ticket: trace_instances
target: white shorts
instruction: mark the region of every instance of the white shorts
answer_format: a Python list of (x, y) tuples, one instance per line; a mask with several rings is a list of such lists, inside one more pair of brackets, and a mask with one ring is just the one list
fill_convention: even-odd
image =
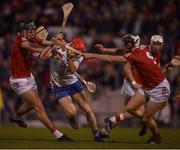
[(145, 92), (145, 94), (148, 98), (149, 96), (150, 101), (152, 101), (158, 103), (168, 100), (170, 95), (170, 90), (169, 81), (168, 83), (167, 79), (164, 79), (161, 83), (151, 90), (148, 91), (144, 90)]
[[(134, 89), (132, 85), (125, 79), (124, 80), (123, 85), (121, 91), (121, 95), (128, 97), (131, 97), (137, 92), (136, 89)], [(143, 89), (139, 89), (138, 92), (140, 92), (143, 96), (144, 94), (144, 93)]]
[(37, 88), (37, 86), (34, 78), (32, 74), (30, 75), (32, 76), (25, 78), (16, 78), (10, 77), (10, 85), (13, 90), (19, 95), (20, 95), (26, 92), (31, 89), (32, 89), (36, 90)]

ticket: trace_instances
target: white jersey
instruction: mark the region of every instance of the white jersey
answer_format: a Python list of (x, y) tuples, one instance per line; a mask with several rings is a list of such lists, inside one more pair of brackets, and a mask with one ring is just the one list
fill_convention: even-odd
[[(61, 55), (62, 56), (62, 60), (58, 60), (54, 58), (51, 58), (50, 63), (50, 81), (51, 85), (53, 85), (61, 87), (75, 83), (78, 79), (76, 75), (71, 73), (68, 68), (67, 57), (67, 50), (62, 51), (62, 49), (58, 49), (58, 51)], [(80, 63), (82, 62), (83, 58), (82, 56), (77, 56), (76, 60)]]

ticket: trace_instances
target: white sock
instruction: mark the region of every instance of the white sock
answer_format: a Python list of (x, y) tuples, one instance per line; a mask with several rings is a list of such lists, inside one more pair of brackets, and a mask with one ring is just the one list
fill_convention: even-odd
[(54, 135), (57, 139), (62, 137), (63, 135), (64, 134), (59, 131), (57, 130), (56, 129), (53, 133)]
[(111, 117), (110, 116), (110, 121), (114, 123), (116, 123), (116, 121), (115, 116)]
[(124, 115), (125, 114), (121, 113), (119, 114), (118, 114), (114, 116), (110, 117), (110, 121), (114, 123), (121, 122), (119, 121), (124, 120)]

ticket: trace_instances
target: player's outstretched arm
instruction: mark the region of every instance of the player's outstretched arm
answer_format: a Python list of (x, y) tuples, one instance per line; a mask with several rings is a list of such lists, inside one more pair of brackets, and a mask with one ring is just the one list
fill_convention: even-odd
[(115, 52), (119, 49), (117, 48), (106, 48), (101, 44), (96, 44), (95, 47), (96, 48), (100, 50), (102, 52), (115, 53), (117, 53)]
[(83, 53), (85, 54), (81, 54), (86, 58), (89, 59), (90, 58), (94, 58), (102, 61), (109, 62), (127, 62), (126, 58), (122, 56), (118, 56), (106, 55), (102, 55), (91, 53)]
[(46, 40), (43, 40), (42, 43), (42, 45), (47, 46), (53, 46), (54, 44), (54, 42)]
[[(48, 48), (43, 46), (37, 44), (26, 41), (22, 43), (21, 46), (21, 47), (31, 51), (37, 52), (41, 52), (46, 48)], [(51, 47), (47, 47), (49, 48)]]

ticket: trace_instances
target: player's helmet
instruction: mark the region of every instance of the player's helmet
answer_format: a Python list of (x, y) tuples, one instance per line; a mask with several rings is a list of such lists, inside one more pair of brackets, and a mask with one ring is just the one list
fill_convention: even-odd
[(163, 44), (163, 37), (159, 35), (153, 35), (151, 38), (151, 46), (154, 42), (155, 43)]
[(134, 39), (135, 41), (135, 47), (139, 47), (140, 45), (140, 39), (139, 35), (136, 35)]
[(27, 30), (36, 29), (36, 26), (34, 22), (31, 22), (27, 24)]
[(130, 34), (126, 34), (128, 35), (123, 36), (122, 40), (126, 48), (130, 50), (133, 48), (138, 47), (140, 43), (140, 39), (138, 35), (137, 36)]
[(71, 43), (71, 46), (75, 49), (81, 52), (85, 52), (86, 51), (85, 42), (82, 38), (78, 37), (77, 37), (73, 39)]

